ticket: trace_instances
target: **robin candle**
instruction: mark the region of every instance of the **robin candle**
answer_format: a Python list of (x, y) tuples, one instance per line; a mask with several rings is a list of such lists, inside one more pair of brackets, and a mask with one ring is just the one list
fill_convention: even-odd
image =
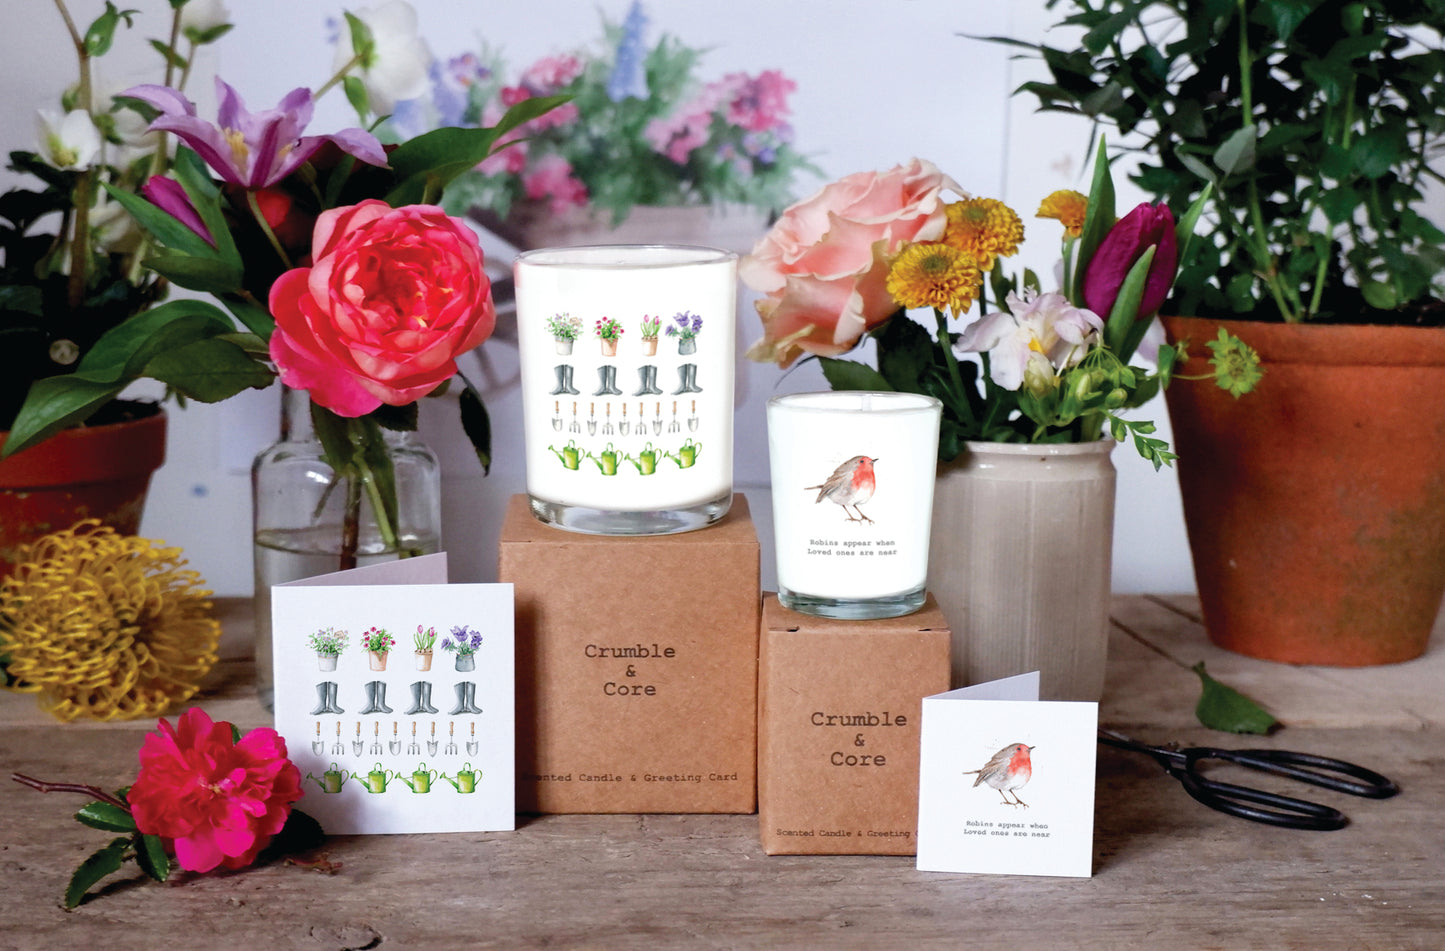
[(819, 616), (852, 619), (895, 617), (915, 612), (923, 605), (941, 404), (929, 396), (890, 392), (840, 391), (789, 395), (772, 399), (767, 407), (779, 600), (787, 608)]
[[(732, 428), (736, 255), (728, 251), (682, 246), (603, 246), (541, 249), (521, 254), (514, 265), (528, 491), (532, 513), (541, 521), (577, 532), (610, 535), (668, 534), (702, 528), (725, 516), (732, 499)], [(571, 423), (562, 433), (559, 405), (574, 406)], [(634, 403), (639, 413), (630, 423), (624, 411)], [(579, 426), (578, 401), (589, 413)], [(690, 415), (679, 420), (679, 403)]]

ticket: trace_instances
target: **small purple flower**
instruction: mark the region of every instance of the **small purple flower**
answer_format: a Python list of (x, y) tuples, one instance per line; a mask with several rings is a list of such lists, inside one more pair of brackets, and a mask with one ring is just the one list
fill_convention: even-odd
[(386, 167), (386, 156), (378, 139), (358, 127), (330, 135), (304, 137), (300, 134), (312, 117), (314, 104), (310, 90), (303, 87), (291, 91), (276, 108), (252, 114), (234, 89), (218, 77), (215, 82), (220, 103), (215, 125), (197, 118), (195, 104), (176, 90), (160, 85), (140, 85), (127, 90), (123, 95), (146, 102), (163, 113), (149, 126), (152, 130), (173, 132), (226, 181), (254, 190), (271, 186), (296, 170), (328, 141), (368, 164)]

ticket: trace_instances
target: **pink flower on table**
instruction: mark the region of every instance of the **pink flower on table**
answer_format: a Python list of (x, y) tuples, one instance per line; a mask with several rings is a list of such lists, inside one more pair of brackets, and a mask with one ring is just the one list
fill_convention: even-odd
[(416, 205), (394, 208), (371, 198), (353, 206), (328, 210), (318, 217), (313, 236), (313, 266), (288, 270), (272, 286), (269, 303), (277, 324), (270, 341), (270, 353), (286, 386), (308, 390), (313, 400), (343, 417), (362, 416), (383, 404), (404, 405), (424, 396), (456, 373), (455, 357), (481, 344), (495, 328), (495, 310), (478, 240), (473, 230), (435, 206)]
[(723, 81), (737, 80), (734, 92), (727, 105), (727, 121), (750, 132), (765, 132), (783, 124), (783, 118), (791, 113), (786, 98), (798, 87), (779, 70), (766, 70), (754, 78), (742, 73), (730, 74)]
[(519, 82), (537, 95), (554, 95), (575, 80), (583, 71), (583, 63), (577, 56), (570, 54), (555, 54), (541, 58), (521, 74)]
[(915, 159), (887, 171), (851, 174), (788, 208), (768, 233), (739, 264), (739, 276), (746, 285), (768, 296), (755, 304), (764, 326), (764, 337), (750, 348), (748, 357), (788, 367), (805, 352), (834, 357), (852, 348), (863, 334), (899, 310), (885, 286), (891, 260), (906, 243), (940, 239), (946, 224), (944, 190), (964, 195), (961, 188), (930, 162)]
[(123, 95), (146, 102), (163, 113), (150, 125), (151, 130), (173, 132), (227, 182), (253, 189), (271, 186), (296, 170), (328, 141), (367, 164), (384, 167), (388, 164), (381, 143), (371, 134), (355, 127), (332, 135), (300, 136), (312, 115), (314, 104), (309, 88), (296, 88), (274, 109), (252, 114), (234, 89), (219, 78), (215, 79), (220, 104), (215, 125), (197, 117), (195, 105), (178, 91), (160, 85), (141, 85), (126, 90)]
[(164, 839), (183, 868), (202, 873), (218, 867), (240, 868), (250, 864), (275, 834), (280, 833), (294, 804), (302, 795), (299, 769), (288, 760), (285, 742), (272, 728), (255, 728), (236, 743), (230, 723), (214, 722), (199, 708), (191, 708), (181, 715), (177, 729), (161, 718), (158, 733), (147, 734), (139, 753), (140, 771), (127, 796), (138, 830)]
[(693, 152), (707, 142), (712, 112), (699, 108), (690, 108), (665, 119), (653, 119), (644, 130), (644, 136), (656, 151), (678, 164), (685, 164)]
[(1142, 203), (1111, 227), (1092, 257), (1083, 276), (1083, 298), (1089, 308), (1107, 319), (1112, 311), (1120, 290), (1130, 270), (1151, 245), (1156, 249), (1147, 274), (1145, 286), (1135, 320), (1153, 316), (1163, 304), (1172, 285), (1178, 263), (1178, 251), (1174, 217), (1167, 205)]
[(534, 168), (523, 177), (523, 183), (527, 198), (535, 199), (550, 198), (550, 208), (553, 213), (559, 213), (571, 206), (581, 206), (587, 203), (588, 191), (585, 185), (573, 175), (570, 163), (562, 156), (553, 154), (545, 156), (539, 160)]

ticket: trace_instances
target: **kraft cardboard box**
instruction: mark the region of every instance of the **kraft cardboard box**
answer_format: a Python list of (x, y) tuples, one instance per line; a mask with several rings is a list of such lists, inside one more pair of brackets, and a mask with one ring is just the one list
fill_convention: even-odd
[(500, 537), (499, 580), (514, 584), (517, 676), (517, 809), (524, 813), (752, 813), (756, 806), (757, 642), (759, 630), (759, 544), (744, 496), (738, 494), (727, 517), (703, 530), (667, 536), (617, 537), (576, 534), (542, 524), (531, 515), (525, 495), (512, 498)]
[(759, 818), (761, 843), (768, 854), (869, 854), (912, 855), (916, 853), (922, 698), (950, 689), (950, 629), (931, 594), (920, 612), (902, 618), (846, 622), (790, 612), (770, 593), (763, 596), (759, 696)]

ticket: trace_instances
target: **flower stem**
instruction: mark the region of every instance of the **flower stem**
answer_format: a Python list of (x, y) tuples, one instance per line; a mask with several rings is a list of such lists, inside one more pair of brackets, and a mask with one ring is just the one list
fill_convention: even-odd
[(18, 773), (12, 773), (11, 780), (44, 793), (63, 792), (85, 795), (124, 810), (128, 813), (131, 811), (127, 803), (93, 785), (83, 784), (47, 782)]
[(940, 309), (934, 308), (937, 331), (937, 339), (949, 377), (955, 412), (971, 431), (977, 426), (964, 386), (961, 373), (947, 326), (946, 317)]
[(285, 268), (289, 270), (293, 266), (290, 259), (261, 210), (254, 191), (248, 189), (246, 193), (248, 204), (256, 220), (273, 248), (280, 257)]

